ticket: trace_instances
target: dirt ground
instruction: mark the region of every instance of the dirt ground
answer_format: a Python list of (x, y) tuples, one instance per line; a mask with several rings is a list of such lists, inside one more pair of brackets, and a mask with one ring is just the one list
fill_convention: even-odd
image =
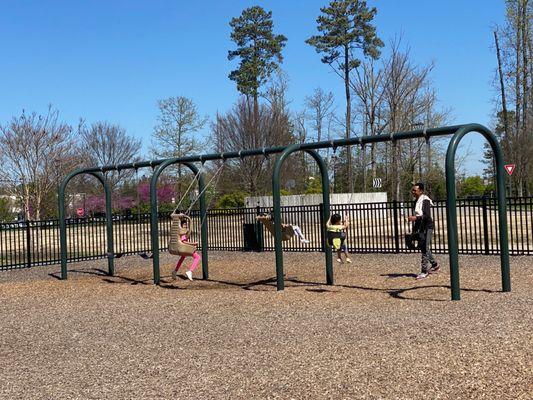
[(285, 253), (286, 291), (276, 292), (274, 253), (210, 252), (210, 280), (202, 281), (199, 267), (192, 283), (181, 276), (173, 282), (170, 275), (174, 258), (162, 253), (162, 286), (151, 284), (151, 263), (136, 256), (118, 259), (116, 277), (105, 276), (106, 260), (69, 264), (69, 280), (59, 281), (59, 265), (0, 272), (0, 398), (5, 399), (466, 399), (533, 399), (533, 257), (511, 257), (512, 293), (502, 293), (498, 257), (460, 256), (462, 301), (450, 301), (448, 259), (441, 255), (442, 271), (422, 281), (413, 280), (420, 260), (416, 254), (396, 255), (369, 254), (353, 256), (354, 264), (335, 265), (335, 286), (326, 286), (322, 253)]

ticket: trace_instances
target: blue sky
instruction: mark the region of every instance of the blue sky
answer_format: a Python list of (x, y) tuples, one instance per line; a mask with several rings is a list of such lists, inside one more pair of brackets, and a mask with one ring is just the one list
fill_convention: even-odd
[[(180, 95), (193, 98), (202, 114), (211, 116), (229, 109), (238, 96), (235, 86), (226, 76), (236, 65), (227, 61), (227, 51), (235, 47), (230, 40), (229, 20), (241, 13), (242, 9), (256, 4), (272, 11), (276, 31), (288, 37), (283, 68), (290, 80), (289, 97), (295, 110), (301, 108), (304, 98), (319, 86), (334, 93), (340, 110), (344, 106), (342, 81), (320, 62), (320, 56), (303, 41), (316, 32), (316, 18), (327, 0), (263, 1), (117, 1), (46, 1), (0, 0), (0, 123), (4, 123), (23, 110), (44, 112), (50, 102), (60, 111), (62, 119), (75, 125), (81, 116), (89, 122), (104, 120), (124, 126), (130, 134), (142, 139), (146, 150), (157, 115), (156, 99)], [(491, 84), (495, 75), (496, 60), (492, 47), (492, 27), (504, 23), (504, 0), (469, 1), (375, 0), (367, 3), (378, 8), (376, 23), (379, 36), (387, 43), (396, 35), (402, 34), (404, 42), (409, 44), (413, 61), (420, 64), (436, 62), (432, 78), (442, 107), (453, 109), (451, 123), (478, 122), (490, 126), (495, 92)], [(474, 134), (464, 144), (475, 152), (468, 164), (468, 173), (479, 173), (483, 167), (475, 160), (480, 157), (482, 140)]]

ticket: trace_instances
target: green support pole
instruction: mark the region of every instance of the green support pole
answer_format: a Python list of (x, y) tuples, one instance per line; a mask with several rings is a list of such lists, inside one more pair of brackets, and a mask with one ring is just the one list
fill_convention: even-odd
[(159, 245), (158, 215), (157, 206), (157, 181), (161, 171), (162, 164), (154, 170), (150, 182), (150, 224), (151, 246), (153, 258), (152, 257), (153, 271), (153, 278), (154, 284), (159, 285), (160, 283), (160, 268)]
[(316, 151), (305, 151), (313, 157), (318, 164), (321, 176), (322, 186), (322, 201), (323, 205), (322, 210), (322, 219), (324, 222), (321, 227), (322, 246), (325, 250), (326, 274), (326, 281), (328, 285), (334, 285), (334, 279), (332, 259), (332, 249), (327, 243), (327, 232), (326, 223), (330, 217), (330, 194), (329, 189), (330, 185), (327, 167), (322, 157)]
[[(105, 177), (101, 174), (92, 173), (92, 175), (98, 178), (102, 183), (104, 187), (105, 194), (106, 208), (106, 221), (107, 243), (108, 274), (110, 276), (114, 276), (114, 260), (115, 256), (114, 251), (113, 223), (112, 212), (112, 196)], [(100, 175), (99, 179), (97, 175)]]
[(497, 139), (491, 131), (482, 125), (476, 124), (468, 124), (460, 127), (455, 133), (448, 146), (446, 158), (447, 219), (448, 231), (448, 240), (450, 263), (451, 295), (452, 300), (460, 300), (459, 262), (458, 259), (458, 236), (456, 202), (455, 163), (455, 155), (459, 144), (462, 138), (469, 132), (477, 132), (483, 135), (492, 148), (496, 166), (499, 221), (500, 253), (502, 284), (502, 289), (505, 293), (511, 291), (509, 258), (508, 233), (506, 211), (505, 178), (503, 172), (503, 157), (501, 148)]
[[(188, 167), (198, 178), (198, 185), (200, 194), (200, 217), (202, 222), (206, 214), (205, 187), (203, 176), (195, 165), (189, 162), (184, 162), (182, 158), (172, 158), (164, 161), (158, 166), (152, 175), (150, 183), (150, 211), (151, 217), (150, 219), (151, 245), (153, 257), (153, 276), (154, 284), (160, 285), (160, 268), (159, 245), (158, 213), (157, 210), (157, 182), (160, 175), (168, 166), (180, 163)], [(207, 248), (208, 246), (207, 223), (203, 223), (201, 227), (202, 253), (202, 271), (204, 279), (208, 279), (208, 253)]]
[(65, 210), (65, 192), (66, 186), (71, 178), (76, 175), (73, 173), (71, 173), (62, 181), (59, 187), (58, 194), (58, 212), (60, 235), (60, 252), (61, 274), (61, 279), (66, 281), (67, 277), (67, 240), (66, 233)]
[[(281, 213), (280, 176), (283, 163), (288, 156), (294, 152), (301, 150), (301, 144), (294, 144), (285, 149), (276, 160), (273, 173), (272, 188), (274, 215), (275, 249), (277, 291), (284, 290), (283, 252), (282, 243)], [(312, 150), (304, 150), (313, 157), (319, 166), (322, 181), (323, 205), (323, 217), (326, 222), (329, 218), (329, 211), (330, 207), (329, 198), (329, 179), (325, 163), (318, 153)], [(327, 285), (332, 285), (334, 281), (331, 252), (330, 246), (325, 246), (326, 276)], [(326, 236), (325, 226), (321, 227), (323, 241)]]
[[(203, 173), (198, 176), (198, 185), (200, 196), (199, 205), (200, 207), (201, 237), (202, 269), (202, 275), (204, 280), (209, 279), (208, 258), (208, 233), (207, 214), (207, 210), (205, 198), (205, 185)], [(194, 164), (190, 164), (189, 167), (194, 173), (192, 167), (196, 168)], [(197, 172), (195, 172), (196, 177)]]
[(272, 187), (274, 219), (274, 244), (275, 250), (276, 272), (276, 282), (278, 291), (284, 290), (283, 254), (282, 243), (281, 214), (280, 176), (280, 172), (284, 157), (288, 155), (284, 152), (278, 158), (275, 163)]
[(61, 272), (61, 280), (67, 280), (67, 241), (65, 215), (65, 193), (67, 185), (72, 178), (78, 175), (86, 173), (93, 176), (98, 179), (104, 188), (106, 203), (106, 230), (108, 239), (107, 244), (108, 272), (110, 276), (114, 276), (114, 251), (113, 234), (111, 198), (111, 194), (106, 180), (102, 173), (88, 169), (82, 169), (74, 171), (63, 180), (59, 187), (58, 194), (59, 221), (60, 235), (60, 250)]
[(456, 207), (456, 195), (455, 172), (454, 156), (450, 156), (450, 151), (451, 141), (448, 149), (445, 168), (446, 170), (446, 180), (447, 202), (446, 210), (447, 228), (448, 245), (450, 269), (451, 299), (454, 300), (460, 300), (460, 284), (458, 256), (457, 214)]

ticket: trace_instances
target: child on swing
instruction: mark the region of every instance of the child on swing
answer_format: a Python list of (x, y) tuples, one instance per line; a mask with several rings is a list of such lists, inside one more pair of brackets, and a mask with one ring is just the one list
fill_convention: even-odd
[(345, 242), (346, 238), (346, 230), (349, 225), (348, 217), (343, 220), (340, 214), (334, 213), (336, 214), (331, 215), (330, 218), (326, 224), (326, 227), (328, 235), (328, 242), (337, 253), (337, 262), (342, 263), (342, 254), (344, 253), (347, 264), (352, 262), (349, 256)]
[[(301, 242), (305, 244), (309, 244), (310, 242), (304, 235), (301, 229), (298, 225), (295, 225), (283, 223), (281, 224), (282, 228), (284, 228), (291, 227), (295, 235), (299, 238)], [(270, 214), (261, 214), (257, 217), (268, 217), (272, 222), (274, 219), (273, 210)]]
[[(187, 278), (191, 281), (193, 281), (192, 273), (198, 265), (201, 259), (200, 255), (195, 251), (192, 254), (193, 261), (190, 268), (185, 274)], [(176, 281), (177, 273), (187, 256), (182, 255), (178, 261), (176, 266), (172, 273), (172, 279)], [(183, 234), (180, 239), (182, 243), (197, 246), (199, 242), (189, 242), (187, 234)], [(188, 227), (188, 220), (181, 220), (181, 225), (184, 229)]]

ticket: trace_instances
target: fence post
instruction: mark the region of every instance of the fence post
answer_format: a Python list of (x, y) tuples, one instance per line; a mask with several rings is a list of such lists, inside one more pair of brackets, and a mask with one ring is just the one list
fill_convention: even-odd
[(30, 221), (26, 219), (26, 253), (27, 267), (31, 269), (31, 236)]
[(399, 224), (398, 207), (398, 203), (395, 199), (393, 202), (394, 222), (394, 228), (395, 248), (395, 253), (399, 253), (400, 249), (399, 230)]
[(488, 255), (489, 253), (489, 240), (488, 225), (487, 204), (487, 197), (483, 195), (482, 200), (482, 206), (483, 224), (484, 246), (485, 250), (485, 254)]
[[(261, 252), (264, 250), (264, 239), (262, 225), (260, 221), (256, 218), (255, 221), (255, 230), (257, 243), (257, 247), (256, 251)], [(256, 207), (256, 216), (260, 215), (261, 213), (261, 208), (258, 204)]]
[(319, 230), (320, 234), (321, 252), (325, 252), (326, 250), (326, 239), (324, 236), (324, 230), (323, 228), (325, 224), (324, 217), (323, 219), (324, 211), (324, 207), (323, 203), (319, 203), (319, 214), (320, 228)]

